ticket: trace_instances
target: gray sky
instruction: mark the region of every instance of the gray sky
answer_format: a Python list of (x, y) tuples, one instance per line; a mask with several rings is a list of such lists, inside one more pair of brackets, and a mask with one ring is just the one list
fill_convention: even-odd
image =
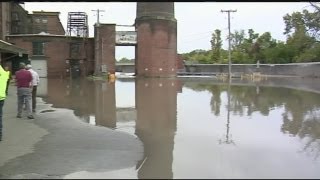
[[(234, 9), (238, 11), (231, 14), (231, 31), (243, 29), (246, 31), (251, 28), (256, 32), (260, 34), (266, 32), (270, 32), (273, 38), (280, 40), (285, 40), (286, 38), (283, 33), (285, 27), (283, 19), (283, 15), (297, 11), (301, 11), (305, 8), (310, 9), (308, 2), (266, 2), (268, 3), (258, 2), (253, 3), (245, 2), (238, 3), (232, 2), (175, 2), (175, 16), (177, 20), (178, 35), (177, 39), (178, 47), (178, 53), (185, 53), (197, 49), (202, 49), (207, 50), (211, 48), (210, 42), (212, 32), (216, 29), (222, 30), (222, 38), (226, 39), (228, 31), (228, 22), (227, 13), (221, 13), (221, 10)], [(114, 23), (118, 25), (133, 25), (136, 15), (136, 2), (67, 2), (63, 3), (59, 2), (25, 2), (24, 8), (30, 13), (41, 10), (48, 11), (57, 11), (61, 12), (60, 17), (62, 23), (65, 29), (67, 28), (67, 18), (68, 12), (86, 12), (88, 16), (89, 26), (89, 36), (93, 38), (93, 26), (97, 19), (96, 12), (91, 10), (99, 9), (106, 11), (101, 13), (100, 18), (100, 23)], [(116, 47), (116, 60), (123, 57), (130, 58), (134, 58), (134, 47)], [(134, 28), (126, 27), (117, 27), (118, 31), (134, 30)], [(222, 46), (227, 49), (228, 42), (226, 40)]]

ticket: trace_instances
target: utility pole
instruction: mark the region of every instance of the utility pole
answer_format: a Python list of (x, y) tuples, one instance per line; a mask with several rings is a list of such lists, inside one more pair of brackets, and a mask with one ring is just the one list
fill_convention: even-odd
[(93, 10), (91, 11), (96, 11), (97, 13), (97, 25), (99, 25), (99, 22), (100, 12), (106, 12), (104, 10), (96, 9), (98, 10)]
[(228, 76), (230, 80), (231, 78), (231, 40), (230, 33), (231, 35), (230, 28), (230, 12), (235, 12), (238, 10), (221, 10), (222, 14), (223, 12), (227, 12), (228, 14), (228, 29), (229, 33), (228, 38), (228, 45), (229, 43), (228, 52), (229, 53), (228, 60), (229, 64), (228, 69)]

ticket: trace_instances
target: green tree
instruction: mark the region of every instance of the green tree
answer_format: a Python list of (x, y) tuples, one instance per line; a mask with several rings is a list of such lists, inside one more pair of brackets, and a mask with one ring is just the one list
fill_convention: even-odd
[(307, 34), (311, 37), (313, 37), (315, 41), (320, 42), (320, 16), (320, 12), (316, 3), (313, 3), (314, 6), (316, 10), (315, 12), (310, 12), (307, 10), (303, 10), (301, 14), (301, 12), (295, 12), (291, 14), (292, 15), (287, 14), (283, 17), (285, 24), (285, 29), (284, 34), (291, 35), (289, 34), (298, 31), (305, 30)]
[(293, 49), (294, 56), (291, 62), (305, 62), (316, 61), (316, 59), (320, 58), (319, 56), (307, 54), (311, 52), (315, 52), (314, 48), (317, 48), (316, 44), (320, 42), (316, 40), (319, 35), (319, 31), (320, 25), (318, 19), (319, 21), (319, 13), (315, 12), (316, 13), (311, 13), (304, 9), (303, 12), (295, 12), (290, 15), (286, 14), (283, 18), (286, 26), (284, 34), (286, 34), (288, 38), (287, 39), (287, 43), (288, 47)]
[(256, 58), (256, 57), (260, 50), (260, 46), (257, 42), (257, 38), (259, 37), (259, 34), (254, 32), (254, 30), (252, 29), (248, 29), (248, 38), (245, 38), (242, 46), (243, 52), (247, 53), (249, 59), (247, 61), (251, 63), (254, 63), (254, 61)]
[(122, 58), (117, 62), (120, 63), (131, 63), (134, 61), (124, 57)]
[(221, 35), (221, 31), (218, 29), (216, 29), (212, 34), (212, 38), (210, 42), (211, 44), (212, 55), (212, 59), (213, 63), (221, 62), (221, 52), (222, 44)]
[(262, 53), (264, 53), (265, 61), (261, 62), (264, 63), (270, 63), (275, 64), (280, 63), (280, 64), (284, 63), (288, 63), (291, 62), (294, 56), (294, 51), (293, 49), (288, 47), (288, 45), (283, 42), (279, 41), (278, 41), (275, 47), (271, 47), (267, 49)]
[(231, 49), (234, 50), (240, 50), (241, 52), (241, 46), (245, 38), (245, 34), (244, 30), (239, 30), (241, 31), (235, 30), (235, 32), (234, 33), (230, 33)]
[(266, 51), (275, 47), (276, 47), (277, 43), (275, 39), (272, 39), (271, 33), (269, 32), (265, 32), (257, 38), (256, 42), (253, 44), (251, 52), (251, 56), (253, 57), (254, 63), (258, 61), (258, 60), (262, 63), (266, 63), (266, 59), (267, 59), (266, 55)]

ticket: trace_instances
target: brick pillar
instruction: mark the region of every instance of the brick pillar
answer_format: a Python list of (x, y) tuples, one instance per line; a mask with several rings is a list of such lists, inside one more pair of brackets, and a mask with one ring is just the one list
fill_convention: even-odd
[(148, 20), (144, 20), (139, 22), (137, 30), (137, 47), (138, 59), (139, 63), (136, 65), (138, 76), (155, 77), (169, 77), (176, 76), (176, 67), (177, 47), (176, 26), (176, 22), (172, 21), (153, 19)]
[(181, 54), (178, 54), (177, 57), (176, 62), (177, 70), (184, 70), (185, 66), (184, 65), (183, 58)]
[(161, 3), (151, 2), (137, 2), (137, 17), (135, 22), (136, 26), (137, 34), (137, 57), (138, 57), (136, 66), (137, 76), (152, 77), (172, 77), (176, 76), (177, 72), (176, 66), (177, 50), (177, 22), (174, 16), (174, 6), (173, 2), (166, 3), (162, 2)]
[(114, 74), (115, 72), (115, 24), (95, 24), (95, 75), (105, 75), (108, 73)]

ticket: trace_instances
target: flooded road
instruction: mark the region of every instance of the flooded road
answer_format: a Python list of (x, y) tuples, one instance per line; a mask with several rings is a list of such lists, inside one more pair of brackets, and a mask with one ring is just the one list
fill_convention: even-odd
[[(66, 80), (56, 79), (47, 79), (45, 90), (40, 90), (40, 94), (45, 102), (52, 104), (56, 108), (71, 109), (78, 120), (92, 125), (128, 133), (136, 137), (142, 142), (144, 151), (143, 156), (131, 169), (120, 169), (118, 173), (122, 173), (127, 178), (163, 178), (167, 179), (186, 178), (320, 178), (320, 89), (314, 86), (315, 81), (305, 85), (290, 83), (296, 81), (283, 79), (257, 82), (238, 81), (229, 83), (220, 80), (178, 79), (132, 79), (118, 79), (112, 83), (101, 81), (91, 81), (83, 79)], [(93, 174), (80, 172), (67, 176), (67, 178), (88, 177), (99, 178), (99, 174)], [(100, 173), (100, 178), (108, 178), (107, 174)]]

